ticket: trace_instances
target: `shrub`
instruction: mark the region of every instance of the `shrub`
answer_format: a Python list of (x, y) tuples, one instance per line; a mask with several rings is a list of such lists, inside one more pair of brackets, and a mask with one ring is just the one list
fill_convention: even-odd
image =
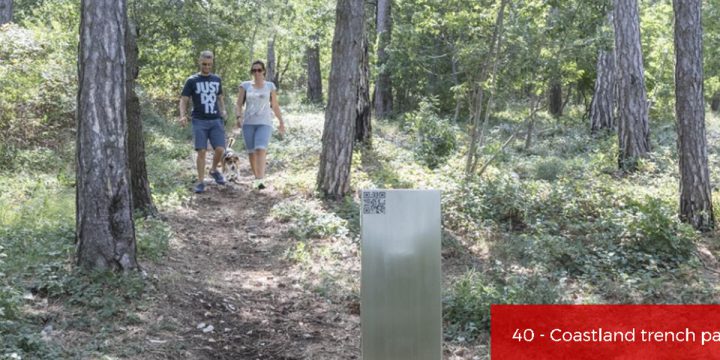
[(77, 89), (76, 58), (76, 32), (64, 31), (64, 25), (56, 21), (49, 21), (29, 29), (13, 24), (7, 24), (0, 28), (0, 75), (0, 88), (4, 89), (0, 94), (0, 142), (27, 148), (40, 144), (57, 148), (61, 147), (69, 136), (68, 131), (75, 126), (75, 106)]
[(535, 168), (535, 178), (549, 181), (553, 181), (559, 178), (565, 170), (565, 165), (562, 159), (555, 158), (551, 158), (537, 162)]
[(310, 238), (319, 238), (333, 236), (345, 236), (348, 234), (347, 221), (335, 215), (322, 210), (317, 202), (298, 201), (288, 200), (274, 206), (271, 212), (278, 221), (290, 223), (289, 234), (299, 240), (304, 240)]
[(490, 304), (548, 304), (557, 303), (559, 299), (557, 287), (544, 277), (537, 275), (517, 275), (503, 272), (501, 269), (497, 274), (483, 274), (472, 271), (466, 274), (452, 286), (450, 292), (444, 300), (443, 318), (449, 324), (445, 333), (451, 336), (459, 336), (471, 338), (477, 336), (480, 331), (488, 331), (490, 327)]
[(657, 255), (667, 260), (684, 261), (690, 257), (695, 248), (694, 242), (696, 237), (694, 230), (688, 225), (680, 222), (673, 209), (661, 200), (656, 198), (646, 197), (644, 201), (633, 201), (630, 205), (629, 219), (625, 236), (625, 246), (650, 254)]
[(457, 140), (455, 136), (456, 131), (453, 124), (449, 120), (439, 117), (436, 112), (433, 100), (423, 100), (420, 105), (417, 111), (406, 114), (404, 121), (409, 128), (410, 132), (416, 137), (415, 146), (416, 157), (426, 165), (431, 168), (436, 168), (441, 164), (454, 152), (457, 147)]

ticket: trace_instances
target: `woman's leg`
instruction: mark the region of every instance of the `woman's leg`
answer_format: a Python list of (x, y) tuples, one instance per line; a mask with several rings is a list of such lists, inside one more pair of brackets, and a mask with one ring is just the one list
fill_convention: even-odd
[(257, 177), (257, 173), (256, 168), (254, 152), (255, 148), (255, 131), (257, 127), (256, 125), (243, 125), (242, 130), (243, 138), (245, 143), (246, 151), (248, 152), (249, 160), (250, 165), (253, 176)]
[(255, 164), (255, 175), (257, 179), (262, 179), (265, 177), (266, 163), (266, 155), (267, 151), (264, 149), (258, 149), (254, 152)]
[(255, 149), (254, 155), (255, 161), (255, 170), (256, 179), (262, 179), (265, 177), (266, 169), (266, 159), (267, 149), (271, 135), (272, 131), (272, 126), (262, 125), (256, 129), (255, 134), (255, 141), (254, 139)]
[(257, 179), (257, 172), (255, 162), (255, 152), (251, 152), (253, 153), (249, 153), (249, 160), (251, 168), (254, 177), (255, 176)]

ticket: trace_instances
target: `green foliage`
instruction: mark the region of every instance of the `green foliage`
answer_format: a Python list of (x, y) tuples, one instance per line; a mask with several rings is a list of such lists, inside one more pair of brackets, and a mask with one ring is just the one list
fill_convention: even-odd
[(157, 219), (140, 217), (135, 217), (135, 224), (137, 253), (146, 258), (157, 261), (161, 259), (167, 252), (169, 245), (169, 241), (172, 235), (171, 229), (167, 223)]
[(289, 222), (290, 224), (288, 231), (291, 236), (299, 240), (303, 240), (311, 238), (333, 237), (344, 237), (348, 234), (347, 221), (331, 213), (325, 212), (317, 202), (298, 199), (289, 199), (274, 206), (271, 212), (274, 218), (281, 222)]
[(657, 119), (666, 122), (672, 122), (674, 111), (674, 60), (673, 13), (672, 2), (662, 1), (654, 2), (641, 2), (640, 20), (641, 24), (641, 38), (643, 57), (644, 72), (648, 100), (652, 104), (649, 115), (651, 119)]
[(550, 159), (543, 160), (536, 163), (535, 168), (535, 178), (549, 181), (553, 181), (561, 177), (565, 169), (565, 163), (561, 159), (555, 158), (548, 158)]
[(676, 210), (664, 201), (656, 198), (647, 198), (642, 201), (633, 201), (630, 205), (628, 213), (630, 219), (627, 223), (626, 238), (628, 242), (627, 246), (634, 248), (645, 253), (680, 262), (686, 261), (690, 256), (695, 248), (696, 235), (692, 227), (679, 221), (676, 214)]
[(26, 302), (25, 297), (30, 294), (37, 296), (56, 296), (64, 292), (64, 282), (67, 278), (68, 261), (73, 251), (74, 235), (74, 213), (66, 211), (74, 206), (74, 191), (63, 186), (58, 180), (41, 173), (33, 173), (34, 176), (22, 180), (0, 173), (0, 186), (4, 189), (0, 196), (0, 237), (2, 245), (0, 252), (0, 335), (0, 357), (16, 354), (25, 358), (61, 358), (48, 344), (41, 340), (37, 319), (28, 316), (25, 309)]
[[(41, 145), (57, 148), (62, 148), (64, 139), (72, 135), (68, 130), (74, 127), (77, 81), (76, 68), (77, 30), (79, 18), (67, 14), (77, 14), (78, 4), (64, 1), (48, 1), (34, 11), (32, 19), (28, 19), (24, 27), (13, 24), (4, 25), (0, 29), (0, 86), (3, 90), (0, 94), (0, 142), (4, 147), (0, 151), (4, 157), (12, 154), (13, 145), (23, 148)], [(47, 17), (35, 18), (42, 15)]]
[(103, 271), (102, 272), (74, 273), (64, 284), (66, 291), (66, 300), (68, 304), (81, 308), (95, 316), (87, 318), (93, 319), (86, 324), (89, 328), (114, 320), (119, 316), (125, 316), (128, 303), (141, 298), (145, 288), (145, 283), (138, 273), (120, 274)]
[(449, 226), (459, 230), (473, 232), (482, 227), (484, 222), (488, 220), (511, 229), (518, 229), (525, 226), (527, 201), (520, 183), (515, 179), (509, 176), (499, 176), (485, 179), (466, 185), (466, 188), (458, 188), (454, 191), (447, 193), (444, 197), (443, 208), (447, 210), (445, 216)]
[(558, 287), (545, 277), (540, 275), (521, 276), (508, 273), (498, 267), (494, 272), (482, 273), (470, 271), (454, 283), (443, 301), (443, 314), (444, 320), (448, 325), (444, 336), (451, 338), (473, 338), (483, 331), (488, 331), (490, 327), (490, 305), (495, 304), (551, 304), (559, 302)]
[(0, 284), (1, 288), (0, 295), (0, 319), (13, 319), (17, 317), (17, 313), (20, 302), (20, 294), (18, 290), (12, 287), (7, 284), (7, 276), (3, 271), (5, 268), (5, 263), (4, 259), (7, 255), (4, 250), (4, 247), (0, 245)]
[(417, 111), (412, 112), (405, 114), (404, 121), (412, 135), (416, 138), (415, 151), (418, 159), (432, 169), (436, 168), (452, 155), (457, 147), (457, 141), (455, 135), (457, 131), (454, 126), (449, 120), (441, 118), (437, 115), (434, 104), (436, 101), (430, 99), (421, 102)]
[(161, 210), (182, 204), (190, 198), (189, 187), (196, 175), (193, 168), (189, 168), (184, 165), (193, 152), (192, 147), (188, 145), (191, 137), (189, 128), (182, 128), (177, 124), (167, 120), (155, 113), (152, 104), (146, 102), (143, 107), (143, 117), (145, 136), (146, 158), (149, 180), (154, 203)]

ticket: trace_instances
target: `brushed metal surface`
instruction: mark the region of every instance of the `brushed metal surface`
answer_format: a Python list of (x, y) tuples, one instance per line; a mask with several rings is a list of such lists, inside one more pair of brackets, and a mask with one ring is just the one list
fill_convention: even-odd
[(368, 190), (362, 192), (361, 223), (361, 296), (362, 352), (364, 360), (441, 360), (442, 325), (441, 280), (441, 211), (440, 192), (433, 190)]

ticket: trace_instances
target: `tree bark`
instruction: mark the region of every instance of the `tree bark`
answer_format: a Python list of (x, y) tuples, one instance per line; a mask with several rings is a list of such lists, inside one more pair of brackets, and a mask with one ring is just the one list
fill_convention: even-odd
[[(451, 61), (452, 71), (452, 75), (453, 83), (456, 88), (460, 85), (460, 83), (458, 75), (459, 71), (458, 66), (459, 61), (458, 56), (454, 55)], [(462, 96), (457, 92), (455, 92), (455, 108), (453, 116), (453, 122), (456, 123), (459, 117), (462, 105)]]
[(391, 10), (392, 4), (391, 0), (378, 0), (376, 21), (377, 41), (377, 78), (374, 91), (375, 115), (377, 119), (389, 117), (393, 110), (392, 86), (391, 75), (388, 65), (389, 55), (386, 50), (391, 41), (392, 25)]
[(77, 249), (77, 264), (85, 268), (129, 271), (137, 268), (134, 228), (126, 138), (126, 114), (125, 53), (124, 49), (126, 14), (126, 0), (82, 0), (81, 7), (80, 42), (78, 57), (79, 70), (77, 149), (76, 237)]
[(13, 1), (11, 0), (0, 0), (0, 25), (11, 22), (12, 20), (12, 9)]
[(137, 31), (136, 33), (134, 24), (127, 22), (125, 38), (126, 70), (126, 109), (128, 129), (128, 155), (131, 183), (133, 209), (148, 215), (155, 215), (157, 212), (153, 203), (147, 173), (143, 127), (141, 116), (140, 102), (135, 90), (135, 83), (139, 72), (138, 59), (138, 49), (136, 41)]
[(541, 101), (540, 101), (539, 97), (532, 95), (530, 102), (530, 112), (527, 123), (528, 123), (524, 149), (526, 152), (529, 151), (532, 145), (532, 140), (537, 111), (540, 109), (540, 105)]
[(677, 121), (680, 180), (680, 219), (699, 230), (706, 231), (714, 228), (714, 219), (711, 188), (709, 176), (705, 128), (705, 114), (703, 80), (703, 53), (701, 16), (702, 0), (673, 0), (675, 22), (674, 37), (676, 60), (675, 76), (676, 116)]
[(591, 102), (590, 109), (590, 125), (591, 133), (596, 133), (602, 130), (612, 130), (614, 127), (614, 114), (615, 100), (614, 96), (615, 88), (615, 79), (614, 70), (615, 56), (612, 50), (600, 50), (598, 56), (596, 68), (597, 68), (597, 75), (595, 83), (594, 92)]
[(266, 74), (265, 79), (268, 81), (275, 83), (276, 63), (275, 52), (274, 48), (275, 40), (274, 36), (268, 41), (267, 54)]
[(0, 25), (7, 23), (12, 21), (13, 13), (13, 0), (0, 0)]
[(339, 200), (350, 191), (350, 171), (354, 141), (354, 129), (358, 113), (357, 108), (359, 95), (359, 69), (362, 65), (363, 40), (364, 32), (364, 2), (360, 0), (338, 0), (336, 11), (336, 22), (333, 42), (331, 68), (329, 83), (328, 103), (325, 115), (325, 121), (317, 182), (318, 190), (326, 196)]
[(644, 79), (644, 74), (640, 36), (640, 24), (637, 0), (615, 0), (614, 19), (615, 41), (615, 49), (617, 58), (618, 106), (619, 168), (629, 172), (637, 169), (638, 160), (646, 155), (649, 151), (648, 105)]
[(550, 84), (548, 91), (548, 105), (549, 111), (552, 116), (556, 118), (562, 116), (563, 108), (562, 83), (557, 79), (553, 79)]
[(323, 100), (322, 87), (322, 81), (320, 65), (320, 52), (319, 45), (317, 41), (318, 36), (313, 36), (312, 45), (309, 45), (306, 49), (307, 73), (307, 98), (310, 103), (317, 104), (322, 104)]
[(355, 131), (355, 140), (366, 146), (371, 146), (371, 132), (372, 128), (371, 121), (371, 105), (369, 91), (369, 52), (368, 45), (369, 43), (366, 32), (363, 32), (363, 47), (360, 71), (358, 77), (359, 95), (357, 109), (357, 117)]

